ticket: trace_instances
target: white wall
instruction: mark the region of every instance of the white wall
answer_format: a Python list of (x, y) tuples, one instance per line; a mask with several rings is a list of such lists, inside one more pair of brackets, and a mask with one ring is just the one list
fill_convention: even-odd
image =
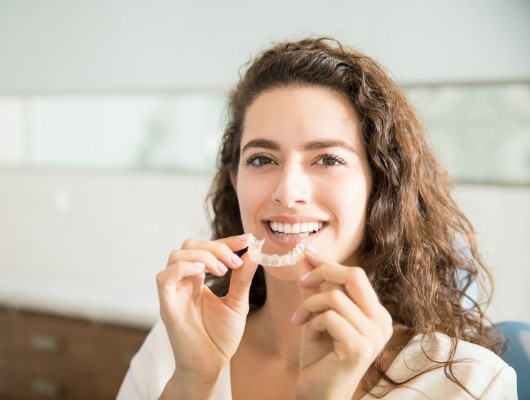
[(530, 294), (529, 290), (530, 278), (529, 262), (530, 258), (530, 187), (507, 187), (464, 185), (456, 185), (454, 192), (454, 196), (457, 202), (466, 214), (476, 230), (479, 243), (479, 248), (494, 276), (494, 295), (489, 314), (494, 321), (513, 319), (518, 319), (530, 321)]
[[(335, 35), (375, 56), (403, 83), (530, 80), (530, 53), (527, 48), (530, 35), (530, 2), (523, 0), (456, 0), (436, 1), (414, 0), (335, 1), (331, 2), (294, 0), (246, 1), (107, 0), (91, 1), (53, 0), (0, 0), (0, 93), (92, 92), (226, 89), (236, 80), (239, 66), (258, 49), (277, 39), (308, 34)], [(71, 173), (61, 172), (2, 170), (0, 174), (0, 266), (21, 269), (48, 268), (52, 274), (67, 269), (102, 268), (107, 273), (155, 273), (165, 262), (168, 251), (189, 236), (207, 236), (202, 210), (202, 199), (209, 177), (176, 175)], [(494, 319), (530, 319), (526, 304), (530, 304), (529, 281), (530, 188), (459, 186), (454, 193), (477, 227), (480, 243), (498, 278), (497, 298), (491, 312)]]
[(332, 1), (272, 0), (267, 1), (211, 0), (190, 1), (176, 0), (88, 0), (0, 0), (0, 91), (58, 91), (159, 90), (192, 88), (225, 88), (236, 80), (238, 68), (259, 48), (283, 37), (312, 34), (335, 35), (375, 56), (403, 82), (482, 81), (530, 78), (530, 53), (527, 48), (530, 35), (530, 3), (526, 0), (400, 0), (336, 0)]

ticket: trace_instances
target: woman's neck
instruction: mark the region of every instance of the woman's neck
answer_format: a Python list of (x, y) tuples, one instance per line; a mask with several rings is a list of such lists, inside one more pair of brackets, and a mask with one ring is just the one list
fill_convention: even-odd
[(291, 282), (281, 281), (271, 277), (266, 276), (267, 298), (264, 305), (251, 313), (247, 326), (250, 341), (257, 341), (262, 349), (273, 357), (277, 357), (287, 361), (298, 369), (301, 329), (291, 323), (291, 317), (300, 305), (302, 300), (298, 286), (296, 282)]

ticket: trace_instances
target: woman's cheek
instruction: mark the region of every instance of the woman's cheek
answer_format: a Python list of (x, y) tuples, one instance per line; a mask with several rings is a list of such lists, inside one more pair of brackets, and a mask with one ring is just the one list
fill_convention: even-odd
[(251, 221), (253, 220), (252, 215), (256, 215), (259, 201), (259, 198), (257, 188), (252, 182), (252, 180), (245, 179), (245, 176), (241, 176), (241, 179), (238, 180), (237, 193), (240, 211), (243, 227), (246, 232), (251, 232), (255, 229), (251, 226)]

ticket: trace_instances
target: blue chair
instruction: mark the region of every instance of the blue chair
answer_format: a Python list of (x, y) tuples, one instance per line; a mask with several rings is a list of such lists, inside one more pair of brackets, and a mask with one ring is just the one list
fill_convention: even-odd
[(530, 400), (530, 323), (519, 321), (503, 321), (495, 324), (495, 326), (498, 330), (508, 341), (507, 348), (502, 356), (503, 360), (513, 368), (517, 375), (517, 386), (518, 398), (521, 400)]

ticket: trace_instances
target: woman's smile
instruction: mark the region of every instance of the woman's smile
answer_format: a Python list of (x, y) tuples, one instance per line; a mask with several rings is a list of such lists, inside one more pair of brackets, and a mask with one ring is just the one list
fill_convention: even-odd
[(300, 243), (310, 241), (319, 236), (319, 235), (327, 225), (327, 221), (316, 218), (301, 216), (276, 216), (265, 219), (264, 224), (267, 240), (279, 246), (295, 246)]

